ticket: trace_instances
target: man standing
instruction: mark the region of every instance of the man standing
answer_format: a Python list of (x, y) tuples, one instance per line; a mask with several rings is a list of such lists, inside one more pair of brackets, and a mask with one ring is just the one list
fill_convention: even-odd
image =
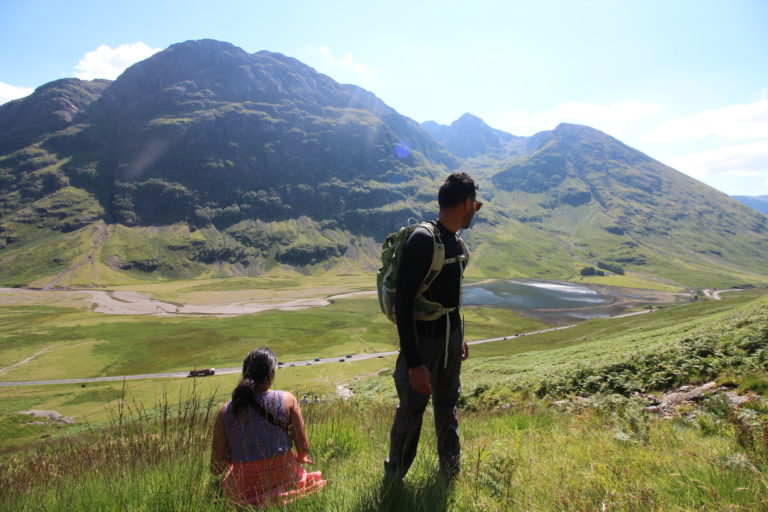
[(422, 226), (415, 229), (405, 245), (400, 264), (395, 305), (395, 312), (400, 343), (400, 352), (393, 375), (399, 400), (391, 432), (389, 456), (385, 463), (385, 478), (389, 480), (401, 480), (410, 468), (416, 454), (424, 411), (432, 394), (439, 463), (438, 474), (450, 482), (457, 476), (460, 470), (460, 447), (456, 405), (460, 391), (460, 376), (461, 362), (469, 356), (468, 346), (464, 336), (460, 305), (463, 270), (468, 254), (463, 254), (465, 246), (458, 236), (458, 231), (470, 227), (474, 215), (483, 204), (475, 199), (477, 187), (471, 177), (465, 173), (450, 174), (439, 190), (438, 201), (440, 209), (438, 219), (434, 221), (444, 248), (445, 262), (439, 274), (423, 294), (424, 299), (438, 303), (448, 312), (435, 320), (423, 321), (414, 318), (414, 305), (421, 285), (431, 266), (436, 241), (428, 229)]

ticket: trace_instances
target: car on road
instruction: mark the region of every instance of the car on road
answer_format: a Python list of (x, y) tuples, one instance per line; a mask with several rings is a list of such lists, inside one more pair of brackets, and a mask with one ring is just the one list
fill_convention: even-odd
[(215, 368), (207, 368), (205, 369), (194, 369), (189, 371), (187, 377), (198, 377), (211, 376), (215, 374)]
[(315, 362), (319, 362), (320, 360), (320, 358), (315, 358), (314, 360)]

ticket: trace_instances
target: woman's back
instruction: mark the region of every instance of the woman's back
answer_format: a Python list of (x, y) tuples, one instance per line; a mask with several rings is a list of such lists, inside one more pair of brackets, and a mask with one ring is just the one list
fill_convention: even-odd
[(232, 402), (228, 403), (226, 409), (224, 417), (224, 425), (230, 448), (230, 454), (232, 462), (249, 462), (283, 455), (289, 452), (292, 446), (291, 438), (287, 428), (289, 421), (288, 412), (285, 406), (285, 393), (281, 391), (270, 390), (265, 393), (254, 396), (254, 401), (265, 411), (269, 413), (280, 426), (274, 424), (267, 420), (264, 413), (249, 405), (244, 405), (235, 414)]
[[(295, 397), (290, 392), (269, 390), (275, 378), (277, 358), (270, 349), (263, 347), (250, 352), (243, 362), (243, 376), (232, 394), (232, 401), (219, 408), (213, 428), (212, 438), (211, 471), (216, 475), (226, 473), (221, 483), (225, 494), (235, 502), (262, 506), (268, 502), (285, 504), (299, 497), (315, 492), (326, 484), (320, 472), (308, 473), (301, 464), (312, 464), (309, 454), (309, 445), (300, 407)], [(294, 445), (297, 453), (291, 450)]]

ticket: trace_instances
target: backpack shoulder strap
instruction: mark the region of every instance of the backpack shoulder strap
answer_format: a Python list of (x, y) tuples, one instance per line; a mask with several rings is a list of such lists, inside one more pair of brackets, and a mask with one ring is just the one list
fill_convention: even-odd
[(424, 228), (432, 235), (433, 243), (433, 247), (432, 260), (428, 271), (418, 291), (418, 295), (423, 294), (429, 287), (442, 270), (445, 263), (445, 251), (440, 234), (439, 230), (435, 224), (431, 222), (422, 222), (417, 226)]
[(457, 237), (457, 239), (461, 248), (461, 253), (457, 256), (453, 258), (449, 258), (444, 260), (444, 264), (448, 264), (453, 263), (457, 261), (461, 263), (463, 268), (467, 267), (469, 260), (469, 254), (468, 247), (465, 241), (461, 237)]

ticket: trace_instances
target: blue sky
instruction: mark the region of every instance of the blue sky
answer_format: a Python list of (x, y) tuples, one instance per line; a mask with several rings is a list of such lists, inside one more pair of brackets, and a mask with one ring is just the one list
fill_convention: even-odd
[(570, 1), (405, 1), (371, 2), (349, 1), (150, 1), (112, 2), (43, 0), (28, 2), (5, 0), (0, 5), (0, 103), (28, 94), (41, 84), (66, 76), (115, 78), (126, 66), (174, 43), (190, 39), (212, 38), (230, 42), (250, 52), (269, 50), (295, 57), (340, 82), (357, 84), (375, 93), (396, 110), (420, 122), (431, 119), (447, 125), (467, 111), (494, 127), (518, 135), (529, 135), (564, 122), (584, 124), (601, 130), (667, 164), (729, 194), (767, 195), (768, 187), (768, 2), (762, 0)]

